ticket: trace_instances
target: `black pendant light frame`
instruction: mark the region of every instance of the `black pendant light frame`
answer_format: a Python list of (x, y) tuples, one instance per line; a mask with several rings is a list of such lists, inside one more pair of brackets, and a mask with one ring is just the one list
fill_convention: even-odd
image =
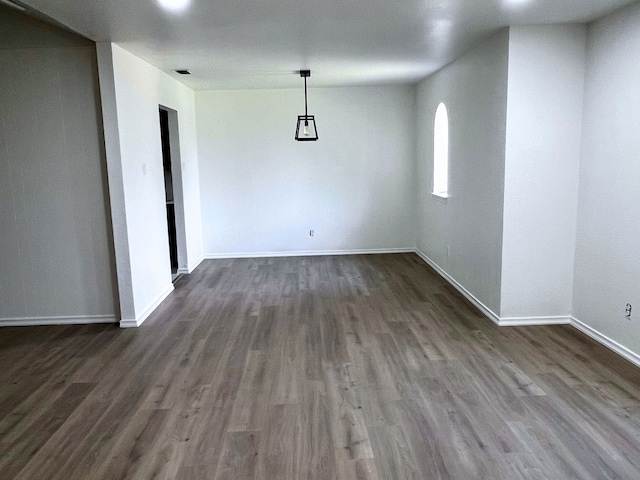
[[(314, 115), (308, 115), (307, 100), (307, 78), (311, 76), (311, 70), (300, 70), (300, 75), (304, 80), (305, 108), (305, 114), (298, 117), (295, 136), (295, 140), (300, 141), (317, 141), (318, 137), (315, 119)], [(311, 131), (311, 127), (313, 135), (306, 136), (301, 134), (301, 125), (304, 125), (302, 129), (307, 128)], [(309, 126), (311, 122), (312, 126)]]

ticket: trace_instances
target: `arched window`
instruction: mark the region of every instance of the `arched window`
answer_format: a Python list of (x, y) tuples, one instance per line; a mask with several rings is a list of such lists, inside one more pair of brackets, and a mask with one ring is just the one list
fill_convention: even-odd
[(444, 103), (440, 103), (436, 111), (434, 126), (434, 151), (433, 194), (440, 197), (447, 198), (449, 190), (448, 181), (449, 159), (449, 123), (447, 109)]

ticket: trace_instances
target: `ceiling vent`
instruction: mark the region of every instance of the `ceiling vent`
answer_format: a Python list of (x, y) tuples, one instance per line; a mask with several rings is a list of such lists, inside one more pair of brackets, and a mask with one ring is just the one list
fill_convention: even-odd
[(187, 69), (177, 69), (179, 70), (175, 70), (175, 72), (181, 75), (189, 75), (192, 73)]

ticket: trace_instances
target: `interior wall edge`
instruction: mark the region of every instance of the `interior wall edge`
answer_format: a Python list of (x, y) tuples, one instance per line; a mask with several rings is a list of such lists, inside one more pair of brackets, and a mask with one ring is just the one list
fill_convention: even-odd
[(201, 255), (198, 259), (190, 264), (185, 268), (179, 268), (177, 272), (177, 273), (182, 274), (190, 274), (205, 260), (205, 256)]
[(138, 316), (134, 319), (121, 319), (118, 325), (122, 328), (132, 328), (141, 326), (143, 322), (149, 318), (149, 317), (160, 305), (174, 290), (173, 284), (170, 284), (143, 312), (142, 314)]
[(125, 192), (122, 165), (121, 146), (118, 123), (112, 43), (108, 42), (97, 42), (96, 46), (102, 119), (107, 171), (107, 179), (109, 194), (109, 206), (111, 214), (114, 250), (116, 263), (116, 273), (118, 289), (118, 299), (121, 318), (135, 317), (135, 308), (129, 239), (127, 223)]

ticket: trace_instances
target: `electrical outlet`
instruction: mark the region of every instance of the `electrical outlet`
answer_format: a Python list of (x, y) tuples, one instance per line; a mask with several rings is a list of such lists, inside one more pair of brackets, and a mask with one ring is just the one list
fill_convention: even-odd
[(447, 246), (446, 249), (446, 256), (449, 257), (450, 255), (450, 246)]
[(629, 319), (631, 318), (632, 308), (632, 306), (629, 302), (626, 306), (625, 313), (626, 317)]
[(312, 237), (314, 236), (314, 230), (310, 230), (309, 232), (309, 236)]
[(143, 175), (147, 175), (147, 165), (144, 161), (142, 164), (142, 173)]

